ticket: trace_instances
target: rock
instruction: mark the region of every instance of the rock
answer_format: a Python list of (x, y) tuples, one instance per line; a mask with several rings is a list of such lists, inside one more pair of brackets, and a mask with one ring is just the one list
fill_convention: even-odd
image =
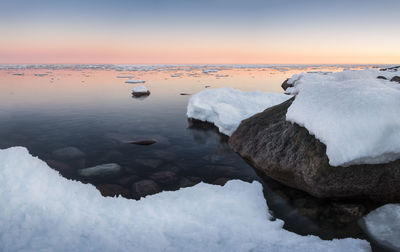
[(62, 174), (71, 174), (75, 173), (76, 170), (72, 167), (69, 165), (59, 161), (53, 160), (46, 160), (46, 163), (52, 168), (58, 171)]
[(188, 95), (192, 95), (188, 93), (181, 93), (179, 94), (183, 96)]
[(227, 178), (220, 178), (216, 179), (216, 180), (212, 182), (212, 184), (217, 185), (223, 186), (231, 179)]
[(176, 159), (177, 158), (176, 153), (163, 150), (155, 150), (151, 152), (154, 157), (156, 157), (166, 161), (172, 161)]
[(210, 85), (206, 85), (205, 88), (207, 88), (212, 87)]
[(192, 180), (188, 178), (184, 177), (180, 179), (179, 184), (179, 188), (191, 187), (201, 182), (201, 178), (200, 180)]
[(71, 146), (72, 147), (67, 147), (58, 149), (54, 151), (53, 151), (52, 155), (55, 159), (64, 160), (70, 160), (82, 158), (86, 155), (79, 149)]
[(136, 140), (131, 142), (131, 144), (142, 145), (151, 145), (156, 143), (158, 142), (154, 139), (145, 139), (143, 140)]
[(392, 82), (396, 82), (400, 83), (400, 76), (394, 76), (391, 80)]
[(119, 176), (122, 171), (122, 169), (118, 164), (114, 163), (110, 163), (108, 164), (103, 164), (92, 167), (82, 169), (78, 170), (78, 174), (82, 177), (91, 178), (107, 178)]
[(169, 186), (175, 184), (179, 179), (175, 173), (170, 171), (161, 171), (155, 173), (150, 176), (151, 179), (164, 186)]
[(122, 196), (126, 198), (130, 198), (131, 194), (130, 190), (127, 189), (119, 185), (113, 184), (103, 184), (101, 185), (96, 185), (96, 187), (101, 193), (104, 197), (113, 197), (121, 195)]
[(378, 76), (377, 79), (382, 79), (386, 80), (388, 79), (384, 76)]
[(290, 78), (286, 79), (282, 84), (281, 87), (286, 91), (287, 88), (292, 87), (293, 87), (293, 84), (290, 84), (288, 83), (289, 79)]
[(136, 175), (129, 175), (131, 176), (121, 178), (116, 181), (116, 183), (117, 183), (123, 186), (130, 186), (135, 182), (141, 179), (140, 178), (140, 177)]
[(134, 160), (139, 164), (152, 169), (155, 169), (160, 166), (163, 162), (161, 160), (155, 159), (138, 159)]
[(400, 159), (386, 164), (341, 166), (333, 167), (329, 165), (328, 158), (326, 154), (326, 146), (309, 133), (304, 127), (286, 121), (286, 112), (294, 98), (290, 100), (270, 108), (243, 121), (238, 128), (232, 135), (229, 142), (233, 150), (237, 153), (261, 173), (289, 186), (305, 191), (318, 198), (334, 197), (341, 198), (351, 198), (355, 197), (368, 198), (377, 202), (400, 202)]
[(145, 91), (147, 92), (132, 92), (132, 96), (135, 97), (139, 97), (148, 96), (150, 95), (150, 91)]
[(132, 187), (132, 190), (138, 198), (143, 197), (161, 192), (161, 190), (160, 188), (154, 181), (150, 180), (141, 180), (141, 181), (134, 183)]

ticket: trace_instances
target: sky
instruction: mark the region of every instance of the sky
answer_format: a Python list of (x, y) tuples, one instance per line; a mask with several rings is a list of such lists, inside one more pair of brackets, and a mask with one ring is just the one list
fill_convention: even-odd
[(400, 64), (400, 0), (395, 0), (224, 0), (145, 0), (141, 1), (131, 0), (64, 0), (0, 0), (0, 64), (42, 64), (46, 63), (111, 64)]

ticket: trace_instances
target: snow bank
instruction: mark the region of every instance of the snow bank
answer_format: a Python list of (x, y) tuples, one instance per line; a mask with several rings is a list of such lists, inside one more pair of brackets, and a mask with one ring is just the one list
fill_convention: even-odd
[(133, 87), (133, 92), (138, 93), (147, 93), (148, 91), (148, 89), (146, 87), (142, 86), (138, 86), (134, 88)]
[(286, 117), (288, 121), (296, 123), (307, 128), (309, 132), (326, 145), (330, 166), (346, 166), (354, 164), (373, 164), (389, 162), (400, 158), (400, 84), (377, 78), (381, 74), (389, 79), (397, 73), (368, 69), (370, 70), (347, 71), (321, 74), (315, 73), (295, 75), (289, 80), (295, 86), (286, 90), (290, 93), (297, 95), (295, 100), (288, 110)]
[(400, 204), (387, 204), (373, 211), (363, 218), (362, 220), (365, 231), (374, 239), (380, 244), (393, 250), (394, 251), (400, 251)]
[(265, 92), (256, 91), (250, 92), (245, 92), (235, 89), (226, 87), (226, 88), (211, 89), (202, 91), (192, 96), (189, 101), (187, 109), (187, 115), (188, 117), (212, 123), (218, 127), (220, 132), (230, 136), (236, 129), (239, 125), (241, 121), (272, 106), (282, 103), (291, 97), (287, 95), (279, 93)]
[(40, 160), (31, 156), (24, 147), (16, 147), (0, 151), (0, 198), (3, 203), (0, 209), (0, 251), (113, 251), (269, 251), (370, 251), (369, 245), (366, 241), (354, 239), (323, 241), (314, 236), (301, 236), (282, 229), (283, 222), (279, 220), (271, 221), (260, 184), (256, 182), (251, 184), (239, 181), (228, 182), (224, 187), (200, 183), (194, 187), (172, 192), (165, 192), (137, 201), (120, 198), (104, 198), (93, 186), (74, 181), (66, 180)]

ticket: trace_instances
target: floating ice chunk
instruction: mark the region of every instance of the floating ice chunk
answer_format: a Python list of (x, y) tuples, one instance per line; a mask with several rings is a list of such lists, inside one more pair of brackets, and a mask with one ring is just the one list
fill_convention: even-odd
[(261, 184), (257, 182), (249, 183), (236, 180), (228, 182), (224, 187), (201, 183), (193, 187), (173, 192), (163, 192), (137, 201), (120, 198), (102, 197), (94, 186), (62, 178), (55, 170), (51, 169), (42, 161), (33, 157), (23, 147), (16, 147), (0, 151), (0, 198), (4, 204), (0, 209), (0, 251), (58, 251), (62, 252), (73, 251), (189, 251), (291, 251), (298, 252), (371, 251), (368, 242), (352, 238), (328, 241), (322, 240), (315, 236), (301, 236), (283, 229), (283, 221), (279, 220), (272, 221), (264, 197)]
[(203, 69), (202, 72), (206, 74), (213, 73), (219, 72), (218, 71), (218, 69), (208, 68), (210, 69)]
[(400, 87), (397, 83), (376, 78), (380, 75), (385, 75), (389, 80), (394, 73), (375, 70), (363, 70), (347, 71), (324, 74), (308, 74), (294, 75), (290, 80), (295, 86), (286, 90), (293, 94), (297, 94), (296, 98), (287, 111), (286, 119), (305, 127), (312, 134), (327, 146), (326, 152), (331, 166), (346, 166), (356, 164), (373, 164), (389, 162), (400, 158)]
[(119, 75), (121, 76), (117, 76), (117, 78), (127, 78), (131, 79), (135, 77), (133, 76), (127, 76)]
[(147, 81), (143, 80), (136, 80), (133, 79), (125, 81), (125, 83), (132, 84), (144, 83)]
[(381, 245), (390, 249), (394, 251), (400, 251), (400, 204), (387, 204), (371, 212), (366, 216), (362, 220), (362, 225), (361, 225), (368, 235), (378, 242)]
[(229, 75), (225, 74), (226, 75), (218, 74), (214, 76), (218, 77), (217, 78), (225, 77), (229, 77)]
[(234, 132), (239, 125), (241, 121), (272, 106), (273, 106), (281, 103), (292, 97), (291, 96), (279, 93), (265, 92), (256, 91), (250, 92), (246, 92), (226, 87), (228, 88), (211, 89), (202, 91), (192, 96), (189, 101), (187, 109), (187, 115), (188, 117), (212, 123), (218, 127), (220, 132), (229, 136)]

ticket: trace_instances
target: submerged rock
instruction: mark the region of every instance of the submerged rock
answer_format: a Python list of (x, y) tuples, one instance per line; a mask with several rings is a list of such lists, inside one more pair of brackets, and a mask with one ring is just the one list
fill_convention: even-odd
[(142, 180), (133, 184), (132, 189), (133, 192), (138, 198), (143, 197), (161, 192), (161, 190), (157, 183), (151, 180)]
[(90, 178), (106, 178), (118, 176), (122, 171), (122, 170), (121, 166), (115, 163), (111, 163), (107, 164), (103, 164), (92, 167), (82, 169), (78, 170), (78, 174), (83, 177)]
[(400, 202), (400, 159), (386, 164), (354, 165), (346, 167), (338, 166), (334, 167), (329, 165), (329, 161), (326, 152), (326, 146), (313, 136), (304, 128), (296, 124), (286, 121), (286, 113), (294, 98), (270, 108), (243, 121), (231, 137), (229, 142), (234, 151), (244, 158), (259, 172), (287, 185), (307, 192), (314, 196), (321, 198), (332, 197), (344, 198), (355, 197), (366, 197), (378, 202)]
[(96, 188), (101, 192), (102, 196), (107, 197), (122, 196), (126, 198), (129, 198), (131, 195), (131, 191), (119, 185), (113, 184), (103, 184), (101, 185), (96, 185)]
[(70, 160), (82, 158), (86, 155), (81, 151), (81, 150), (75, 147), (70, 146), (70, 147), (61, 148), (54, 151), (53, 152), (52, 154), (55, 159), (66, 160)]
[(175, 173), (170, 171), (159, 171), (161, 172), (157, 172), (151, 175), (150, 178), (160, 184), (166, 186), (174, 185), (178, 180), (179, 179)]

